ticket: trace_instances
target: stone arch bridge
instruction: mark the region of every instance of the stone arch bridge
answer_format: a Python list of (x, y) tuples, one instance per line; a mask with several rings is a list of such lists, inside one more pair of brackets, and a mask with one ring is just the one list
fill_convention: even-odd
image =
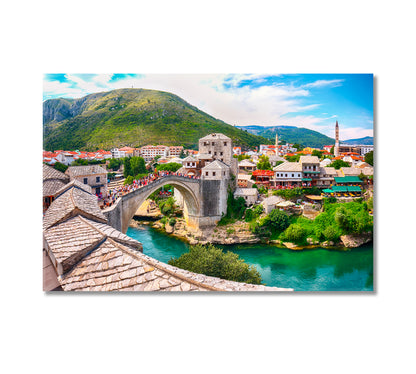
[(116, 229), (124, 233), (128, 230), (129, 223), (138, 209), (149, 196), (158, 189), (167, 184), (171, 185), (181, 193), (187, 209), (184, 209), (186, 223), (189, 229), (197, 230), (200, 228), (213, 226), (221, 219), (222, 213), (226, 213), (226, 209), (227, 191), (229, 180), (215, 180), (193, 179), (186, 177), (175, 175), (168, 175), (158, 179), (151, 183), (135, 190), (119, 198), (114, 205), (103, 210), (109, 224)]

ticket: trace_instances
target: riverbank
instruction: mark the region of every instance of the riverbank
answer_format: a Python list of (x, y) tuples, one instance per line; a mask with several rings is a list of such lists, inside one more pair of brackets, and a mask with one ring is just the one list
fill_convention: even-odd
[(248, 223), (243, 221), (238, 221), (234, 223), (223, 226), (218, 226), (206, 229), (195, 231), (188, 230), (185, 220), (182, 218), (175, 218), (176, 222), (173, 226), (158, 219), (159, 215), (153, 213), (150, 217), (138, 216), (130, 222), (130, 227), (138, 228), (141, 224), (148, 225), (154, 228), (185, 241), (191, 245), (212, 243), (213, 244), (223, 245), (252, 244), (261, 243), (297, 251), (306, 249), (321, 248), (344, 250), (352, 248), (357, 248), (361, 246), (372, 242), (373, 236), (372, 232), (356, 235), (345, 235), (341, 236), (339, 241), (335, 242), (331, 241), (324, 241), (322, 242), (316, 241), (311, 238), (307, 238), (307, 245), (301, 245), (294, 243), (277, 240), (262, 240), (254, 235), (251, 231)]
[[(218, 245), (225, 251), (230, 251), (239, 255), (246, 263), (256, 266), (262, 277), (263, 283), (269, 286), (292, 288), (296, 291), (373, 291), (373, 248), (371, 243), (362, 246), (353, 250), (345, 250), (317, 247), (310, 250), (292, 250), (272, 244), (254, 243), (256, 244), (242, 244)], [(143, 253), (162, 262), (167, 263), (172, 257), (176, 258), (189, 251), (189, 245), (186, 240), (168, 234), (163, 230), (152, 228), (150, 224), (144, 225), (139, 224), (137, 228), (128, 228), (127, 235), (143, 243)]]

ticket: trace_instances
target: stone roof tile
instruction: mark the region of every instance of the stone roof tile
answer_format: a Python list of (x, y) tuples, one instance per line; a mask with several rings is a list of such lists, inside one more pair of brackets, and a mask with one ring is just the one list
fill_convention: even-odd
[(81, 182), (75, 179), (73, 179), (73, 180), (63, 186), (63, 187), (56, 191), (55, 197), (56, 197), (72, 187), (76, 187), (81, 189), (90, 194), (92, 194), (92, 189), (89, 185), (81, 183)]
[(302, 165), (298, 162), (287, 162), (287, 161), (273, 168), (273, 171), (278, 171), (283, 172), (287, 171), (288, 172), (301, 172), (302, 170)]
[(65, 185), (65, 181), (61, 179), (48, 179), (43, 181), (43, 196), (55, 196), (56, 192), (61, 189)]
[(66, 183), (69, 181), (69, 177), (63, 173), (48, 165), (43, 164), (43, 179), (44, 181), (48, 179), (57, 179), (61, 180)]
[(67, 271), (89, 251), (92, 250), (101, 241), (106, 237), (100, 232), (87, 223), (79, 216), (75, 216), (60, 224), (52, 227), (44, 231), (44, 236), (48, 246), (48, 248), (52, 253), (57, 262), (57, 270), (59, 274)]
[(107, 222), (106, 218), (98, 207), (96, 196), (90, 194), (78, 188), (73, 187), (66, 191), (54, 200), (46, 212), (43, 220), (44, 228), (45, 229), (70, 217), (80, 214), (92, 219), (97, 220), (103, 223)]
[(214, 169), (212, 170), (225, 169), (230, 169), (230, 167), (223, 162), (219, 160), (216, 160), (212, 162), (205, 166), (202, 170), (209, 170)]
[(319, 163), (319, 158), (316, 156), (300, 156), (300, 163)]
[(99, 165), (87, 165), (83, 166), (72, 166), (67, 169), (65, 173), (71, 177), (71, 178), (76, 177), (87, 175), (103, 174), (107, 174), (107, 170)]

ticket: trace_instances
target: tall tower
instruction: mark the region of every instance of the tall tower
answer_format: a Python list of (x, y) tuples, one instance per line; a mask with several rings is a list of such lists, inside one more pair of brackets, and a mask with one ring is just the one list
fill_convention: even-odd
[(275, 142), (275, 153), (277, 157), (278, 155), (278, 135), (276, 131)]
[(335, 157), (338, 157), (339, 155), (339, 130), (338, 121), (336, 121), (335, 132), (335, 142), (334, 153)]

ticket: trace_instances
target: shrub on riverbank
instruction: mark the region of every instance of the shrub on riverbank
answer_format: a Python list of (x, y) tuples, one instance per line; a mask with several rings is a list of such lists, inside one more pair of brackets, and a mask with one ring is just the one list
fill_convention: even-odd
[(265, 239), (265, 238), (278, 237), (290, 224), (290, 220), (288, 215), (286, 212), (274, 209), (269, 214), (262, 218), (258, 221), (254, 221), (250, 226), (252, 232), (259, 237)]
[(283, 239), (288, 241), (291, 242), (298, 243), (302, 243), (305, 241), (307, 232), (306, 229), (299, 224), (295, 223), (296, 224), (291, 224), (285, 231), (283, 234)]
[(251, 231), (258, 237), (264, 239), (278, 239), (282, 241), (289, 241), (301, 245), (306, 244), (306, 239), (310, 238), (318, 242), (329, 241), (337, 242), (341, 235), (352, 234), (360, 234), (373, 231), (373, 219), (368, 212), (371, 203), (361, 201), (357, 201), (345, 203), (332, 203), (326, 200), (324, 203), (324, 212), (320, 213), (314, 220), (309, 219), (302, 216), (289, 216), (284, 212), (275, 209), (268, 215), (260, 219), (250, 223)]
[(233, 195), (233, 191), (231, 189), (228, 191), (227, 204), (227, 211), (225, 215), (221, 219), (218, 223), (219, 226), (222, 226), (233, 223), (237, 220), (242, 219), (246, 210), (245, 199), (242, 197), (235, 199)]
[(205, 245), (198, 244), (190, 247), (189, 252), (183, 254), (178, 258), (173, 258), (167, 262), (171, 265), (190, 271), (233, 281), (255, 284), (261, 284), (261, 276), (255, 267), (244, 262), (237, 254), (217, 248), (211, 244)]

